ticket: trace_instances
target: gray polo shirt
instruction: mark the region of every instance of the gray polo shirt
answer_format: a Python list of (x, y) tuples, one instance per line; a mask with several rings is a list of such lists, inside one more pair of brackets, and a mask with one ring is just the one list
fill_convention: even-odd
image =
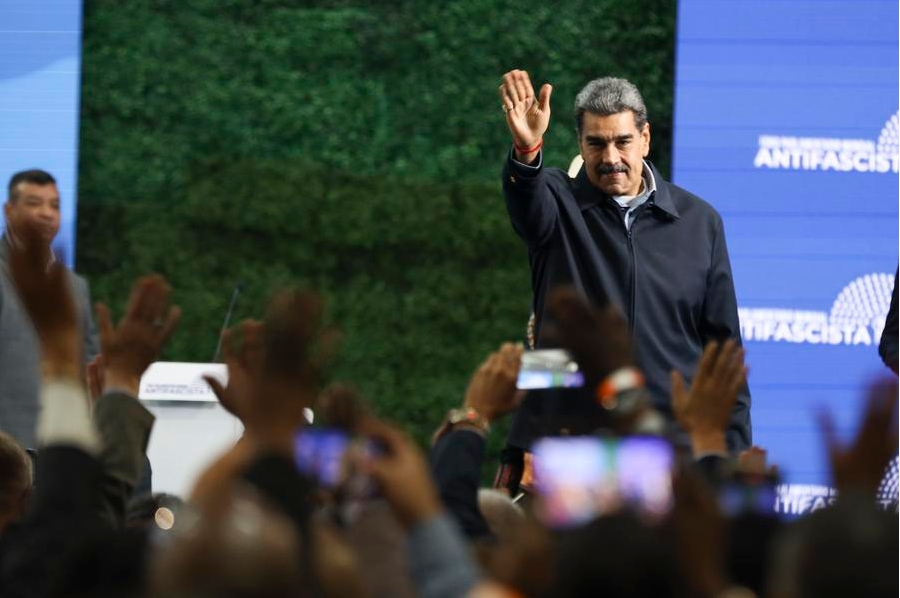
[[(39, 343), (30, 319), (21, 302), (9, 272), (8, 261), (9, 244), (5, 235), (0, 238), (0, 430), (10, 434), (26, 447), (35, 448), (35, 430), (39, 409), (39, 392), (41, 376)], [(83, 278), (67, 270), (69, 281), (83, 333), (83, 359), (86, 364), (99, 353), (99, 343), (92, 313), (88, 285)]]

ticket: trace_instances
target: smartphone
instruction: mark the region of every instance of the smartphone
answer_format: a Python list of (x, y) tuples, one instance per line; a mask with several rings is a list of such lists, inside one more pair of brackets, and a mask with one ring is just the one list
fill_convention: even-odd
[(521, 366), (516, 385), (518, 389), (540, 389), (564, 387), (581, 387), (584, 383), (584, 378), (577, 364), (568, 352), (562, 349), (543, 349), (525, 352), (522, 357)]
[(721, 485), (719, 492), (719, 503), (723, 513), (727, 516), (732, 517), (749, 514), (771, 517), (776, 517), (777, 489), (779, 482), (778, 476), (768, 475), (754, 475), (736, 474), (732, 479), (725, 482)]
[(547, 526), (554, 528), (563, 528), (581, 525), (599, 516), (629, 508), (651, 520), (657, 520), (669, 512), (673, 501), (671, 475), (673, 463), (673, 451), (671, 445), (662, 438), (636, 436), (617, 439), (605, 439), (594, 437), (553, 437), (540, 439), (533, 447), (533, 462), (535, 483), (540, 499), (537, 506), (538, 515)]
[(296, 434), (294, 440), (294, 456), (296, 465), (299, 471), (307, 476), (316, 480), (319, 485), (327, 489), (334, 489), (340, 484), (345, 474), (345, 455), (350, 443), (350, 438), (346, 432), (337, 429), (321, 428), (305, 428)]

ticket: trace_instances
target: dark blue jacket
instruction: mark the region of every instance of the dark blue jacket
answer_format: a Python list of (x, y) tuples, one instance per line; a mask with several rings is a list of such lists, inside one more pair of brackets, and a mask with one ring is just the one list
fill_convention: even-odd
[[(508, 158), (503, 174), (503, 190), (513, 227), (527, 245), (532, 274), (533, 306), (537, 319), (536, 336), (540, 347), (540, 329), (547, 294), (553, 287), (566, 284), (575, 286), (596, 304), (605, 304), (605, 297), (621, 307), (630, 325), (636, 360), (644, 372), (655, 406), (671, 419), (669, 370), (678, 369), (690, 383), (706, 342), (740, 337), (737, 305), (722, 220), (716, 210), (705, 201), (668, 182), (650, 165), (658, 188), (632, 218), (630, 233), (626, 228), (617, 203), (591, 184), (582, 168), (574, 180), (556, 168), (530, 168)], [(532, 413), (547, 410), (547, 405), (537, 405), (544, 397), (528, 397), (514, 422), (509, 442), (524, 449), (535, 436), (559, 432), (551, 429), (535, 429)], [(750, 395), (746, 386), (738, 399), (727, 435), (730, 450), (737, 451), (751, 446)]]

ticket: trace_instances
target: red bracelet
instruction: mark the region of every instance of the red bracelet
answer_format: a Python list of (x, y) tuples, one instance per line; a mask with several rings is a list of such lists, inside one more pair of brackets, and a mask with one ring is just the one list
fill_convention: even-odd
[(524, 148), (519, 146), (514, 143), (514, 147), (516, 151), (520, 153), (525, 155), (533, 153), (537, 151), (542, 148), (543, 142), (542, 138), (534, 147), (530, 148)]

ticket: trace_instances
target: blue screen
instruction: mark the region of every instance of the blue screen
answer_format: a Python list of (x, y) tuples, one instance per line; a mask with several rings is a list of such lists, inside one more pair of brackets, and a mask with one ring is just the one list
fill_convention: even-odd
[[(876, 351), (892, 291), (898, 256), (898, 6), (897, 0), (800, 1), (736, 0), (683, 0), (679, 1), (673, 158), (673, 180), (713, 204), (724, 218), (750, 372), (754, 443), (769, 449), (769, 458), (780, 466), (787, 484), (780, 489), (779, 510), (787, 514), (801, 514), (833, 500), (823, 441), (817, 423), (817, 411), (829, 409), (845, 439), (856, 429), (868, 379), (886, 372)], [(896, 497), (896, 475), (890, 492)]]
[(74, 238), (76, 206), (82, 6), (81, 0), (4, 0), (0, 5), (0, 176), (6, 198), (6, 183), (14, 172), (31, 168), (40, 168), (49, 172), (56, 178), (61, 198), (61, 228), (53, 247), (70, 267), (74, 261)]

